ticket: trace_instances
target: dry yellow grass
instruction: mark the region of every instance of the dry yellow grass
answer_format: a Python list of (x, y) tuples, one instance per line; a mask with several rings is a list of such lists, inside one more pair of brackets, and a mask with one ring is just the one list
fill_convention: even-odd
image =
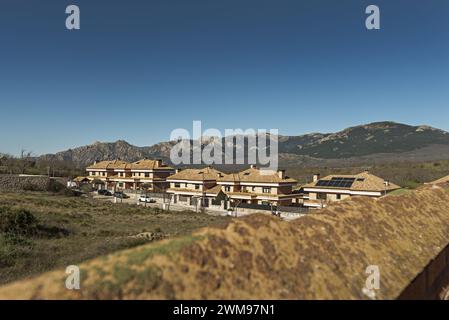
[(377, 299), (394, 299), (427, 264), (447, 245), (449, 237), (449, 193), (442, 189), (424, 189), (397, 196), (389, 196), (379, 200), (362, 198), (341, 202), (318, 213), (311, 214), (292, 222), (285, 222), (269, 216), (257, 215), (235, 220), (223, 228), (205, 228), (188, 237), (171, 240), (123, 251), (82, 264), (81, 291), (70, 291), (65, 288), (65, 270), (50, 272), (33, 279), (22, 281), (0, 288), (0, 298), (7, 299), (235, 299), (368, 299), (362, 292), (367, 276), (364, 271), (368, 265), (378, 265), (381, 273), (381, 287), (377, 294)]

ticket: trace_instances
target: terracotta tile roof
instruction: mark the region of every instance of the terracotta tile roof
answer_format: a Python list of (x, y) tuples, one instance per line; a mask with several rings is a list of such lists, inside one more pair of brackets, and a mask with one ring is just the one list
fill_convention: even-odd
[(87, 180), (89, 180), (88, 177), (84, 176), (79, 176), (73, 179), (74, 182), (81, 182)]
[[(366, 171), (365, 171), (355, 175), (330, 175), (320, 179), (316, 182), (309, 183), (303, 186), (305, 188), (312, 188), (317, 187), (317, 188), (353, 190), (354, 191), (389, 191), (399, 189), (402, 187), (390, 182), (388, 186), (385, 186), (385, 180)], [(322, 187), (316, 186), (317, 182), (323, 180), (327, 181), (337, 177), (346, 178), (354, 178), (355, 180), (352, 185), (350, 188), (339, 187), (324, 186)]]
[(249, 168), (249, 169), (242, 171), (238, 173), (224, 174), (216, 180), (222, 182), (233, 182), (237, 183), (242, 182), (268, 183), (297, 183), (297, 181), (293, 179), (286, 176), (282, 179), (279, 175), (277, 171), (268, 172), (264, 172), (268, 174), (262, 174), (262, 170), (258, 168)]
[(165, 164), (160, 160), (147, 159), (143, 159), (135, 162), (131, 164), (131, 169), (134, 170), (140, 170), (138, 169), (145, 170), (158, 170), (156, 169), (163, 170), (173, 170), (173, 168), (168, 166)]
[(220, 175), (224, 175), (223, 173), (213, 168), (209, 167), (204, 167), (206, 168), (198, 169), (185, 169), (168, 177), (167, 180), (177, 180), (200, 181), (209, 180), (215, 181), (218, 177)]
[(110, 161), (101, 161), (96, 163), (92, 165), (87, 167), (87, 169), (97, 169), (101, 170), (110, 169), (119, 169), (124, 167), (129, 164), (128, 163), (124, 161), (118, 160), (114, 160)]
[(214, 194), (216, 195), (221, 192), (221, 186), (217, 185), (213, 187), (205, 190), (206, 193), (209, 194)]
[(138, 161), (131, 163), (119, 160), (105, 161), (101, 161), (97, 163), (87, 167), (87, 169), (93, 169), (106, 170), (104, 169), (131, 170), (173, 170), (173, 168), (166, 165), (160, 160), (147, 159), (143, 159)]

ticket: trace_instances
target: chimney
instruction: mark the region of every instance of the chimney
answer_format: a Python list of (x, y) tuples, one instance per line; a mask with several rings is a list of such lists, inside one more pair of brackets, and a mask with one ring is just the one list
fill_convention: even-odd
[(384, 180), (384, 184), (386, 187), (390, 186), (390, 181), (388, 180)]
[(278, 175), (280, 179), (285, 179), (285, 170), (278, 170)]
[(98, 160), (95, 160), (94, 163), (95, 166), (98, 162)]
[(156, 161), (155, 159), (156, 165), (156, 167), (161, 167), (162, 165), (162, 160), (161, 159), (157, 159)]
[(175, 172), (176, 174), (180, 172), (182, 169), (176, 169)]
[(313, 175), (313, 182), (317, 182), (320, 178), (320, 174), (318, 173), (317, 173)]
[(256, 169), (256, 165), (252, 164), (250, 166), (251, 169)]

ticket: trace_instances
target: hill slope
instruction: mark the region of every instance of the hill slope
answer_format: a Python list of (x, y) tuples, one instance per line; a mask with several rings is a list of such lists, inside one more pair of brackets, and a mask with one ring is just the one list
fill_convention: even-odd
[[(413, 126), (391, 122), (378, 122), (349, 128), (336, 133), (317, 133), (298, 136), (279, 136), (279, 153), (281, 165), (298, 164), (314, 162), (318, 159), (326, 160), (320, 162), (330, 165), (334, 163), (340, 163), (342, 159), (351, 159), (356, 162), (367, 157), (391, 160), (398, 158), (402, 160), (438, 160), (449, 156), (449, 133), (444, 131), (427, 126)], [(40, 159), (51, 160), (62, 160), (71, 162), (81, 167), (91, 164), (96, 160), (104, 160), (119, 159), (127, 161), (135, 161), (146, 157), (151, 158), (161, 158), (169, 163), (170, 151), (176, 142), (162, 142), (149, 147), (139, 147), (131, 145), (125, 141), (120, 140), (112, 143), (103, 143), (99, 142), (89, 145), (40, 157)], [(224, 144), (224, 140), (220, 140), (215, 143)]]
[(398, 297), (402, 291), (448, 243), (449, 225), (449, 193), (444, 190), (426, 189), (399, 196), (388, 196), (380, 200), (361, 198), (339, 203), (291, 222), (287, 222), (265, 215), (256, 215), (234, 220), (225, 228), (206, 228), (188, 237), (143, 246), (86, 262), (80, 266), (82, 271), (81, 290), (69, 291), (64, 287), (65, 272), (60, 270), (45, 274), (37, 278), (19, 282), (0, 288), (0, 299), (31, 299), (259, 299), (369, 299), (362, 291), (367, 277), (365, 271), (368, 265), (378, 265), (381, 271), (381, 288), (376, 293), (376, 299), (393, 299)]

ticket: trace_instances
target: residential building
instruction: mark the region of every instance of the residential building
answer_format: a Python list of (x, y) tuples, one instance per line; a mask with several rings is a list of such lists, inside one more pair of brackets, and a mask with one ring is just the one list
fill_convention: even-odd
[(118, 160), (97, 162), (86, 168), (88, 175), (87, 177), (92, 181), (97, 180), (103, 181), (107, 189), (113, 188), (116, 189), (145, 189), (154, 192), (160, 192), (165, 191), (168, 187), (168, 183), (166, 182), (166, 178), (174, 173), (174, 169), (164, 164), (161, 160), (144, 159), (131, 163)]
[(313, 182), (307, 184), (302, 187), (304, 194), (304, 201), (303, 205), (306, 207), (319, 208), (325, 207), (330, 202), (343, 200), (355, 196), (381, 197), (394, 190), (400, 189), (400, 187), (388, 181), (369, 173), (367, 170), (358, 174), (352, 175), (331, 175), (321, 178), (319, 174), (313, 175)]
[(171, 202), (187, 205), (196, 206), (201, 200), (203, 208), (211, 205), (221, 191), (221, 187), (217, 185), (217, 178), (223, 173), (211, 167), (207, 167), (199, 169), (190, 169), (178, 170), (175, 174), (168, 177), (166, 181), (170, 184), (170, 188), (166, 192), (172, 195)]
[(240, 203), (260, 205), (273, 205), (288, 206), (292, 204), (292, 199), (298, 196), (292, 193), (293, 186), (297, 184), (297, 181), (286, 176), (284, 170), (272, 171), (260, 169), (252, 165), (249, 169), (237, 173), (225, 174), (221, 174), (217, 179), (217, 183), (228, 198), (230, 200), (236, 203)]
[(251, 168), (238, 173), (226, 174), (210, 167), (199, 169), (186, 169), (178, 172), (174, 175), (167, 178), (167, 180), (170, 184), (170, 189), (166, 190), (173, 195), (172, 202), (196, 206), (200, 198), (203, 202), (203, 206), (207, 207), (211, 205), (216, 205), (225, 208), (229, 207), (229, 201), (235, 204), (274, 205), (280, 205), (287, 206), (292, 204), (292, 198), (299, 196), (292, 193), (292, 188), (297, 182), (295, 180), (285, 176), (285, 171), (264, 171), (252, 165)]

